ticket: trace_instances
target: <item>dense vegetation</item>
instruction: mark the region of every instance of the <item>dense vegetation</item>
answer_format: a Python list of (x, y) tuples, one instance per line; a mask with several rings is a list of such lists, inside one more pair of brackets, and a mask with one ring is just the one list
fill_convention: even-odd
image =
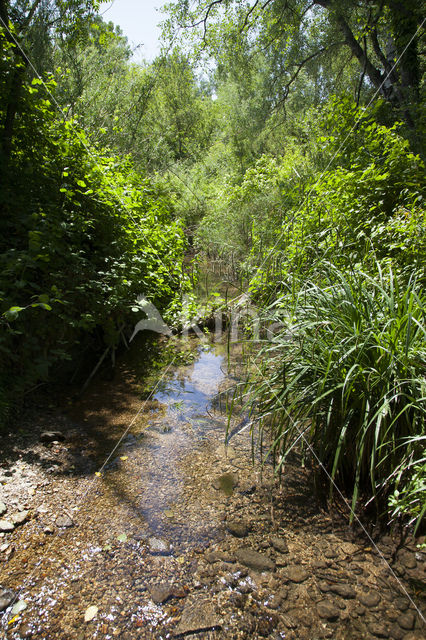
[(134, 65), (128, 44), (119, 29), (95, 16), (96, 3), (72, 1), (0, 1), (1, 35), (2, 215), (0, 296), (2, 317), (0, 401), (4, 409), (66, 357), (75, 359), (87, 345), (116, 345), (137, 295), (143, 293), (171, 319), (187, 286), (181, 272), (187, 237), (192, 249), (234, 265), (266, 325), (279, 320), (281, 329), (253, 351), (248, 405), (255, 423), (268, 438), (279, 469), (294, 448), (351, 496), (354, 511), (373, 494), (378, 509), (420, 523), (425, 510), (425, 369), (426, 365), (424, 163), (423, 3), (413, 0), (358, 1), (306, 0), (179, 2), (169, 6), (164, 26), (164, 51), (152, 64)]

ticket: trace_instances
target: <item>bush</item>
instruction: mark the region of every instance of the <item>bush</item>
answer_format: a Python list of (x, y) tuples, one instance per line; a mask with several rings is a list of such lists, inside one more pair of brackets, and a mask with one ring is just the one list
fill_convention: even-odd
[(131, 317), (131, 306), (141, 293), (167, 315), (176, 311), (184, 282), (182, 268), (185, 244), (181, 224), (174, 219), (171, 200), (160, 185), (154, 187), (148, 179), (136, 174), (128, 160), (115, 157), (106, 151), (95, 148), (74, 121), (58, 121), (39, 80), (33, 80), (32, 85), (24, 87), (20, 113), (16, 122), (13, 152), (8, 169), (8, 182), (3, 184), (1, 196), (4, 215), (0, 222), (0, 351), (1, 357), (0, 402), (5, 416), (8, 404), (37, 380), (46, 379), (55, 363), (71, 357), (87, 343), (113, 345), (118, 341), (120, 327)]
[[(426, 362), (426, 300), (423, 290), (414, 280), (405, 285), (400, 283), (391, 268), (382, 270), (377, 263), (375, 277), (361, 271), (350, 274), (325, 264), (324, 284), (308, 283), (301, 287), (290, 313), (292, 320), (290, 341), (288, 327), (281, 331), (266, 349), (265, 377), (254, 385), (252, 399), (257, 405), (263, 429), (270, 428), (274, 451), (283, 463), (290, 452), (298, 443), (322, 463), (330, 476), (330, 484), (335, 481), (351, 490), (353, 511), (361, 491), (370, 489), (374, 495), (388, 496), (398, 475), (401, 482), (404, 478), (404, 470), (424, 460), (424, 444), (426, 411), (424, 374)], [(290, 296), (276, 301), (270, 310), (275, 312), (289, 303)]]

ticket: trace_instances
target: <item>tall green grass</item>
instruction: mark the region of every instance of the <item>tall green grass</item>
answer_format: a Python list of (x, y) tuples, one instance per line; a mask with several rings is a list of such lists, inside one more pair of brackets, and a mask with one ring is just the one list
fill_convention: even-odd
[[(263, 373), (252, 386), (251, 402), (256, 405), (262, 431), (268, 430), (278, 466), (282, 465), (293, 448), (299, 446), (307, 456), (313, 453), (329, 473), (331, 493), (335, 482), (351, 492), (353, 512), (361, 494), (371, 493), (375, 497), (387, 498), (396, 485), (408, 486), (412, 477), (412, 470), (424, 462), (425, 448), (426, 384), (425, 380), (426, 362), (425, 295), (414, 280), (402, 286), (390, 268), (383, 269), (377, 264), (375, 273), (349, 273), (322, 264), (321, 285), (313, 282), (303, 284), (296, 298), (291, 295), (280, 298), (269, 309), (271, 316), (294, 300), (291, 308), (286, 307), (286, 314), (292, 318), (291, 327), (284, 327), (263, 350)], [(417, 501), (426, 499), (425, 494), (416, 496)]]

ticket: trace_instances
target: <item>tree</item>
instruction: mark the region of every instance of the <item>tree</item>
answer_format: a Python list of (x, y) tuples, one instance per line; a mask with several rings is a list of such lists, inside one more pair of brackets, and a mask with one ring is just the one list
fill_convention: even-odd
[(349, 52), (351, 58), (357, 59), (360, 69), (360, 83), (365, 81), (404, 118), (410, 127), (414, 128), (418, 119), (421, 82), (421, 55), (419, 51), (419, 42), (422, 35), (424, 2), (416, 0), (381, 0), (377, 3), (370, 0), (267, 0), (214, 0), (206, 3), (200, 0), (190, 7), (186, 0), (180, 0), (173, 6), (170, 23), (175, 21), (200, 35), (203, 46), (208, 46), (217, 53), (222, 53), (229, 46), (234, 47), (244, 33), (250, 33), (250, 42), (264, 51), (275, 60), (275, 77), (282, 81), (280, 100), (285, 100), (291, 87), (297, 79), (302, 69), (308, 68), (312, 61), (336, 56), (343, 49)]
[(4, 105), (4, 118), (0, 134), (1, 172), (7, 171), (11, 154), (15, 120), (19, 109), (22, 87), (30, 67), (30, 61), (27, 50), (27, 43), (31, 41), (31, 31), (43, 24), (44, 33), (48, 32), (61, 31), (69, 35), (76, 31), (82, 19), (88, 14), (92, 13), (99, 5), (98, 0), (34, 0), (30, 2), (23, 0), (0, 0), (0, 27), (4, 36), (3, 49), (7, 49), (8, 54), (7, 59), (8, 63), (5, 100)]

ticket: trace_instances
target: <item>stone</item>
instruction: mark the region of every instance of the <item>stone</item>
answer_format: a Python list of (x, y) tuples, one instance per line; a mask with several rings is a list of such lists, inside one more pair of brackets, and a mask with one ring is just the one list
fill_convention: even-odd
[(73, 521), (68, 515), (64, 514), (57, 517), (55, 521), (56, 526), (60, 528), (69, 528), (74, 526), (74, 522)]
[(48, 525), (43, 529), (43, 533), (47, 535), (50, 535), (54, 533), (54, 529), (53, 527)]
[(162, 556), (171, 555), (172, 551), (170, 542), (163, 538), (155, 537), (148, 537), (148, 544), (149, 550), (152, 555), (164, 555)]
[(417, 567), (417, 563), (414, 555), (408, 554), (404, 554), (399, 557), (399, 559), (400, 563), (407, 569), (414, 569)]
[(301, 583), (307, 580), (310, 574), (307, 570), (300, 566), (295, 566), (291, 567), (288, 567), (286, 571), (286, 575), (288, 579), (292, 582), (297, 583)]
[(57, 431), (43, 431), (40, 436), (40, 440), (41, 442), (46, 444), (51, 443), (55, 441), (63, 441), (65, 438), (63, 434), (61, 432)]
[(8, 607), (15, 599), (16, 597), (14, 592), (10, 589), (0, 586), (0, 611), (2, 611)]
[(157, 585), (153, 585), (149, 590), (153, 602), (157, 604), (161, 604), (165, 602), (169, 599), (174, 595), (172, 586), (167, 584), (159, 584)]
[(356, 597), (356, 592), (351, 586), (344, 583), (339, 583), (335, 584), (330, 584), (329, 589), (331, 592), (336, 594), (343, 598), (348, 599), (352, 599)]
[(250, 548), (239, 548), (235, 553), (237, 560), (243, 565), (256, 571), (262, 572), (267, 571), (273, 571), (275, 568), (275, 564), (269, 557), (259, 553), (254, 550)]
[(24, 510), (13, 516), (12, 515), (12, 520), (15, 526), (16, 526), (20, 525), (24, 523), (28, 520), (30, 512), (28, 510)]
[(226, 527), (229, 533), (236, 537), (241, 538), (247, 536), (248, 532), (248, 528), (246, 523), (239, 521), (229, 521), (226, 523)]
[(2, 516), (7, 510), (7, 509), (6, 505), (2, 502), (0, 500), (0, 516)]
[(371, 634), (376, 637), (383, 638), (389, 638), (389, 628), (386, 624), (378, 622), (370, 622), (368, 625), (368, 629)]
[(183, 611), (181, 619), (173, 633), (174, 636), (186, 635), (186, 634), (199, 632), (220, 627), (222, 622), (220, 617), (216, 613), (213, 606), (209, 600), (196, 600), (191, 602), (187, 603)]
[(397, 597), (394, 601), (395, 606), (401, 611), (405, 611), (407, 610), (409, 605), (409, 601), (405, 598), (403, 597)]
[(14, 525), (11, 521), (2, 519), (0, 519), (0, 532), (10, 532), (14, 530)]
[(409, 612), (404, 613), (397, 618), (398, 622), (401, 628), (405, 630), (410, 631), (414, 628), (415, 620), (415, 616), (411, 611), (407, 611)]
[(371, 591), (367, 592), (369, 593), (360, 593), (358, 597), (358, 598), (362, 605), (363, 605), (369, 608), (376, 607), (379, 603), (381, 599), (378, 593)]
[(398, 625), (398, 624), (394, 623), (391, 627), (389, 632), (391, 640), (403, 640), (405, 633)]
[(270, 539), (271, 544), (275, 550), (279, 552), (284, 554), (289, 552), (288, 546), (286, 541), (285, 538), (277, 536), (272, 536)]
[(212, 485), (216, 490), (220, 490), (228, 496), (231, 496), (235, 487), (236, 487), (238, 483), (238, 479), (237, 475), (231, 472), (229, 472), (221, 475), (214, 479)]
[(317, 609), (318, 615), (322, 618), (326, 619), (329, 621), (334, 621), (338, 619), (340, 614), (339, 609), (335, 606), (333, 602), (326, 600), (322, 600), (317, 605)]

